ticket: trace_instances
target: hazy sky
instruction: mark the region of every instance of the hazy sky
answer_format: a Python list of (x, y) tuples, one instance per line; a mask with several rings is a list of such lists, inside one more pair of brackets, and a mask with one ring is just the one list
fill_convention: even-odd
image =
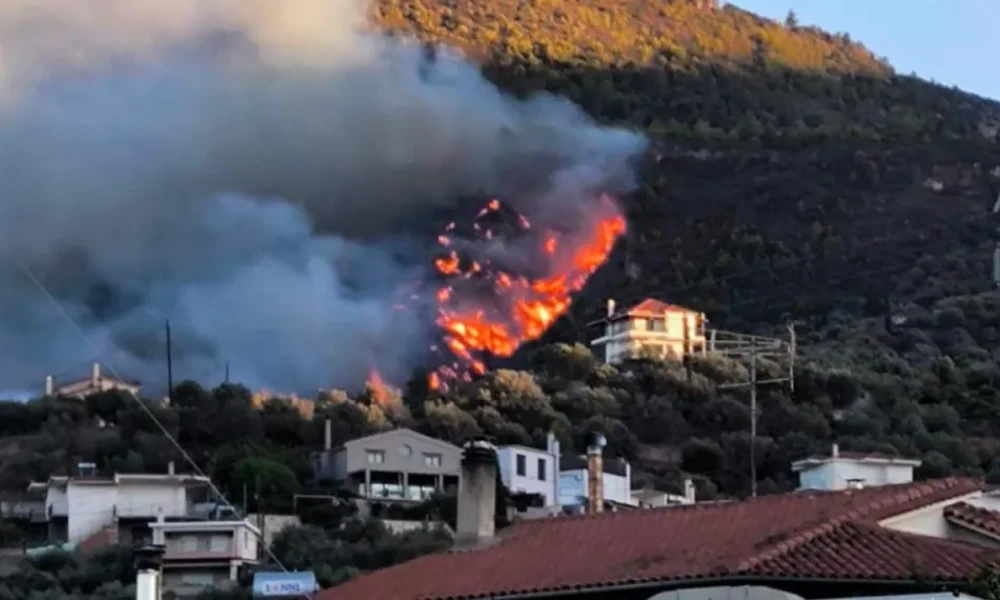
[(836, 33), (844, 32), (863, 43), (877, 55), (886, 57), (898, 72), (908, 74), (913, 72), (922, 77), (1000, 100), (1000, 70), (995, 62), (1000, 46), (997, 39), (1000, 35), (1000, 0), (732, 0), (731, 4), (773, 19), (783, 20), (790, 9), (794, 9), (800, 24), (817, 26)]

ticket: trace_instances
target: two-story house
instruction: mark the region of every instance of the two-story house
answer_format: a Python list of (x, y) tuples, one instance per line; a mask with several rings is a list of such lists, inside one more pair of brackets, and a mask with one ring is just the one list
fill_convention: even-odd
[(174, 474), (172, 466), (168, 474), (116, 474), (110, 478), (93, 475), (52, 476), (46, 482), (30, 483), (29, 490), (44, 493), (48, 538), (51, 543), (69, 542), (75, 544), (83, 544), (97, 536), (101, 538), (101, 544), (123, 542), (133, 539), (148, 539), (152, 536), (148, 525), (160, 517), (187, 517), (199, 514), (199, 509), (208, 505), (210, 487), (208, 478), (190, 474)]
[(164, 590), (172, 592), (179, 596), (191, 596), (199, 594), (207, 588), (225, 587), (237, 583), (241, 567), (258, 564), (260, 531), (246, 520), (195, 520), (173, 521), (162, 518), (150, 525), (153, 545), (163, 546), (162, 566)]
[(629, 357), (645, 354), (658, 357), (679, 359), (689, 354), (703, 354), (707, 353), (706, 327), (707, 319), (704, 313), (653, 299), (647, 299), (626, 310), (616, 311), (615, 300), (608, 300), (607, 317), (590, 324), (604, 327), (603, 333), (591, 342), (591, 346), (597, 349), (599, 357), (607, 364), (616, 364)]
[(545, 507), (557, 506), (559, 502), (559, 466), (560, 454), (559, 443), (551, 432), (547, 439), (547, 446), (545, 450), (518, 445), (499, 446), (496, 450), (502, 482), (512, 494), (531, 494), (540, 496)]
[(56, 386), (53, 376), (47, 376), (45, 382), (45, 395), (50, 396), (54, 395), (82, 399), (94, 393), (117, 389), (137, 395), (141, 388), (140, 383), (102, 374), (100, 364), (93, 363), (90, 377), (67, 382)]
[(461, 449), (451, 444), (408, 429), (400, 428), (349, 441), (336, 448), (330, 448), (330, 435), (326, 436), (326, 449), (312, 455), (314, 475), (319, 479), (331, 479), (342, 483), (349, 489), (370, 500), (421, 502), (436, 493), (457, 489), (460, 469)]
[(799, 473), (799, 489), (808, 490), (836, 490), (912, 482), (915, 468), (920, 466), (922, 461), (873, 453), (839, 451), (838, 444), (833, 444), (830, 456), (813, 456), (792, 463), (792, 470)]

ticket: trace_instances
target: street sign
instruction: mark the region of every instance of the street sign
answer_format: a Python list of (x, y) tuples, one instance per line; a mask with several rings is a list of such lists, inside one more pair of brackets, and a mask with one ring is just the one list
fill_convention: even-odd
[(253, 587), (253, 593), (255, 597), (280, 597), (310, 595), (319, 589), (313, 572), (260, 572), (254, 574)]

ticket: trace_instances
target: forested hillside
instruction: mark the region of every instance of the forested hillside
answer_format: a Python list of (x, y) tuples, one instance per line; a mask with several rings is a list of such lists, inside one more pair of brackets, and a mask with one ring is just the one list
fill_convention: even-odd
[[(249, 391), (235, 385), (208, 390), (187, 382), (175, 390), (173, 407), (149, 406), (193, 457), (238, 504), (248, 481), (263, 480), (261, 508), (288, 511), (290, 494), (310, 488), (307, 454), (320, 446), (323, 419), (333, 419), (335, 443), (401, 424), (453, 441), (484, 431), (503, 443), (541, 444), (549, 429), (556, 432), (567, 451), (581, 450), (583, 435), (596, 429), (608, 435), (611, 453), (634, 461), (639, 483), (676, 491), (684, 476), (694, 476), (701, 498), (745, 496), (749, 491), (749, 406), (742, 391), (719, 391), (718, 384), (746, 381), (746, 366), (721, 358), (697, 359), (690, 374), (679, 364), (636, 359), (619, 369), (600, 365), (581, 343), (591, 335), (583, 326), (613, 295), (621, 305), (650, 296), (708, 311), (714, 325), (752, 333), (797, 322), (802, 342), (794, 395), (780, 387), (762, 389), (757, 457), (761, 494), (789, 490), (795, 485), (789, 462), (839, 443), (846, 450), (870, 450), (922, 458), (921, 477), (961, 473), (1000, 478), (1000, 294), (990, 291), (987, 213), (1000, 186), (991, 171), (1000, 164), (995, 127), (1000, 118), (996, 103), (893, 72), (890, 66), (845, 36), (761, 19), (732, 6), (716, 9), (711, 2), (648, 0), (378, 0), (374, 17), (385, 30), (458, 46), (481, 62), (489, 77), (516, 95), (543, 90), (567, 96), (603, 122), (627, 124), (645, 132), (654, 143), (638, 189), (626, 203), (631, 231), (546, 342), (565, 342), (525, 349), (511, 365), (450, 393), (426, 392), (421, 374), (381, 406), (369, 391), (353, 397), (339, 392), (321, 401), (311, 422), (276, 401), (260, 412), (249, 408)], [(9, 492), (82, 461), (94, 461), (102, 471), (161, 471), (181, 457), (133, 399), (111, 392), (80, 402), (62, 399), (0, 404), (0, 488)], [(306, 519), (317, 528), (294, 532), (275, 547), (288, 568), (314, 569), (325, 585), (442, 545), (441, 539), (398, 538), (375, 526), (339, 529), (343, 515), (311, 514)], [(0, 598), (28, 598), (30, 590), (92, 593), (104, 584), (105, 598), (129, 593), (92, 575), (93, 563), (47, 564), (0, 580)], [(17, 544), (24, 533), (13, 521), (0, 531), (8, 543)], [(778, 376), (788, 365), (764, 363), (763, 371)]]

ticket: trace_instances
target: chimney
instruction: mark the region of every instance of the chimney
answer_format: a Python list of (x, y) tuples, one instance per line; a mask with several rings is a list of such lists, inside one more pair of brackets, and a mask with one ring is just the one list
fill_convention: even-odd
[(616, 304), (614, 299), (608, 299), (607, 304), (607, 314), (608, 318), (614, 316)]
[(831, 453), (831, 458), (838, 458), (839, 456), (839, 446), (837, 443), (833, 443)]
[(52, 396), (54, 393), (54, 381), (53, 376), (49, 375), (45, 377), (45, 396)]
[(324, 450), (328, 451), (332, 449), (332, 422), (330, 418), (326, 418), (324, 425)]
[(100, 375), (100, 364), (96, 361), (92, 366), (91, 383), (93, 387), (97, 387), (99, 385)]
[(497, 457), (495, 446), (483, 437), (475, 437), (466, 442), (463, 449), (457, 506), (456, 543), (460, 545), (475, 545), (492, 540), (495, 530)]
[(144, 546), (137, 551), (135, 565), (137, 571), (136, 582), (136, 600), (161, 600), (161, 571), (163, 548), (156, 546)]
[(603, 449), (606, 444), (606, 439), (601, 433), (592, 434), (591, 440), (587, 447), (588, 503), (588, 513), (599, 513), (603, 511), (604, 498), (603, 481)]
[(696, 489), (692, 479), (686, 478), (684, 481), (684, 494), (686, 502), (693, 505), (696, 501)]
[(175, 475), (175, 462), (173, 461), (169, 461), (168, 464), (168, 475)]

